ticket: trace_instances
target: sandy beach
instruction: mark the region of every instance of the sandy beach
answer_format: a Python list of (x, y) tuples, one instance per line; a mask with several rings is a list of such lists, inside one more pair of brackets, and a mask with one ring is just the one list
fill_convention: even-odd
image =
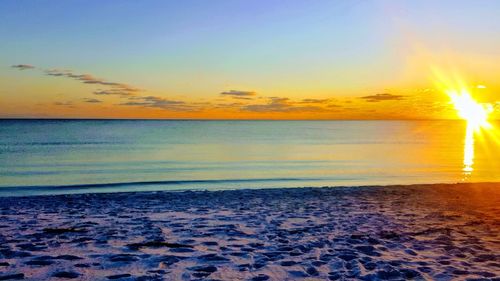
[(466, 1), (444, 0), (437, 1), (327, 0), (301, 1), (238, 0), (142, 1), (125, 0), (45, 1), (0, 0), (0, 270), (0, 280), (146, 281), (151, 280), (193, 281), (382, 280), (500, 281), (500, 0)]
[(500, 277), (500, 184), (478, 184), (430, 185), (242, 190), (88, 194), (0, 198), (0, 280), (40, 280), (53, 278), (83, 280), (352, 280), (496, 280)]

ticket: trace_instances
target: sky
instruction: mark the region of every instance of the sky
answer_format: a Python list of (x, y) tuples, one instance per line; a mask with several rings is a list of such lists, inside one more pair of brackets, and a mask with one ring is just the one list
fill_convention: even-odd
[(500, 72), (500, 1), (492, 0), (463, 1), (431, 0), (410, 1), (400, 0), (273, 1), (206, 0), (161, 1), (41, 0), (2, 0), (0, 4), (0, 118), (183, 118), (232, 119), (446, 119), (458, 117), (448, 97), (437, 84), (437, 73), (464, 84), (478, 101), (489, 104), (494, 110), (492, 118), (500, 118), (500, 84), (497, 77)]

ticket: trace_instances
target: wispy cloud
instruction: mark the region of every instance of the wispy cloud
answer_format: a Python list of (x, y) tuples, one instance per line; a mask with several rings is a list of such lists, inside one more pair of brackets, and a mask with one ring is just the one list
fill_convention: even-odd
[(406, 97), (405, 96), (399, 95), (395, 95), (388, 93), (381, 93), (383, 94), (378, 94), (360, 97), (363, 99), (367, 101), (367, 102), (371, 102), (390, 101), (402, 100)]
[(235, 98), (243, 98), (241, 97), (248, 98), (256, 95), (256, 93), (252, 91), (251, 91), (232, 90), (229, 91), (221, 92), (220, 95), (227, 96), (231, 96)]
[[(130, 96), (135, 95), (135, 94), (144, 90), (135, 87), (128, 84), (109, 81), (102, 79), (90, 74), (83, 74), (75, 73), (74, 71), (65, 69), (45, 69), (41, 68), (40, 70), (46, 75), (56, 77), (63, 77), (73, 79), (85, 84), (93, 85), (97, 85), (102, 86), (107, 88), (103, 89), (99, 89), (93, 92), (96, 95), (107, 95)], [(35, 66), (28, 64), (17, 64), (10, 67), (21, 70), (34, 69)]]
[(89, 84), (98, 85), (109, 87), (108, 89), (95, 91), (94, 94), (99, 95), (111, 95), (128, 96), (133, 95), (141, 90), (137, 88), (124, 83), (111, 82), (94, 76), (90, 74), (81, 74), (75, 73), (70, 70), (64, 70), (53, 69), (49, 70), (44, 70), (45, 74), (50, 76), (61, 77), (65, 77), (73, 79), (85, 84)]
[(102, 103), (102, 101), (94, 98), (84, 98), (84, 100), (83, 98), (84, 102), (89, 103)]
[[(173, 111), (198, 111), (209, 105), (205, 103), (188, 103), (184, 101), (173, 100), (157, 96), (145, 96), (139, 95), (145, 91), (128, 84), (109, 81), (90, 74), (83, 74), (77, 73), (71, 70), (63, 69), (40, 69), (46, 76), (60, 77), (72, 79), (85, 84), (102, 86), (102, 89), (98, 89), (92, 92), (94, 95), (103, 96), (115, 95), (128, 100), (117, 105), (128, 106), (133, 106), (149, 108), (156, 108)], [(101, 100), (93, 98), (84, 98), (83, 101), (87, 103), (101, 103)], [(55, 102), (53, 105), (74, 107), (73, 103), (69, 102)], [(17, 65), (11, 67), (22, 69), (34, 68), (34, 66), (26, 65)], [(231, 94), (238, 96), (247, 96), (253, 94), (232, 91)]]
[(21, 70), (33, 69), (36, 68), (32, 65), (26, 64), (16, 64), (18, 65), (13, 65), (10, 67), (15, 68)]
[(232, 109), (239, 108), (245, 104), (240, 102), (235, 102), (233, 103), (222, 103), (216, 104), (215, 103), (214, 108), (227, 109)]
[(124, 106), (137, 106), (149, 108), (156, 108), (173, 111), (193, 111), (201, 109), (193, 104), (189, 104), (183, 101), (171, 100), (160, 97), (154, 96), (147, 96), (145, 97), (131, 97), (128, 102), (118, 104)]
[(54, 102), (53, 104), (57, 106), (63, 106), (73, 108), (75, 108), (74, 104), (72, 103), (74, 102), (68, 101), (62, 101), (60, 102)]
[(297, 105), (297, 103), (293, 102), (288, 98), (276, 97), (269, 97), (267, 104), (257, 104), (245, 105), (240, 109), (244, 111), (259, 112), (316, 112), (326, 110), (322, 107), (318, 106), (307, 105), (305, 106), (301, 105)]
[(94, 95), (111, 95), (126, 96), (130, 96), (134, 94), (136, 92), (134, 91), (129, 91), (121, 89), (115, 88), (117, 89), (102, 90), (98, 90), (93, 92)]
[(308, 104), (325, 104), (331, 101), (331, 99), (315, 99), (310, 98), (306, 99), (303, 99), (297, 103)]
[[(174, 98), (170, 98), (160, 95), (147, 95), (146, 91), (125, 83), (120, 83), (103, 79), (91, 74), (84, 74), (65, 69), (46, 69), (22, 64), (11, 67), (21, 70), (33, 68), (48, 76), (73, 80), (86, 85), (95, 85), (91, 89), (92, 96), (81, 97), (79, 103), (95, 104), (104, 103), (99, 97), (112, 96), (121, 99), (113, 104), (117, 106), (123, 106), (181, 112), (214, 112), (231, 110), (237, 113), (246, 113), (250, 112), (259, 113), (319, 113), (323, 114), (334, 113), (338, 114), (351, 111), (345, 103), (350, 103), (350, 100), (327, 98), (308, 98), (293, 100), (287, 97), (260, 97), (255, 91), (232, 90), (221, 92), (208, 101), (191, 101)], [(360, 98), (368, 102), (374, 102), (404, 99), (404, 96), (385, 93), (361, 97)], [(58, 101), (53, 105), (70, 107), (74, 107), (74, 102)]]

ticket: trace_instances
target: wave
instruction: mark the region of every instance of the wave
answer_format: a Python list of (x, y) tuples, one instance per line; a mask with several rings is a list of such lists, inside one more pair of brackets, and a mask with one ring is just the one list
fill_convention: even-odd
[[(74, 184), (68, 185), (48, 185), (26, 186), (8, 186), (0, 187), (0, 191), (15, 190), (19, 191), (21, 189), (25, 190), (28, 189), (44, 190), (65, 189), (84, 189), (97, 188), (120, 187), (140, 186), (163, 185), (175, 185), (198, 184), (206, 184), (243, 183), (266, 182), (293, 181), (317, 181), (332, 180), (328, 178), (258, 178), (256, 179), (215, 179), (193, 180), (172, 180), (150, 181), (119, 182), (105, 183)], [(355, 180), (355, 178), (339, 178), (335, 180)]]
[(126, 144), (126, 142), (106, 141), (63, 141), (41, 142), (27, 142), (21, 141), (23, 142), (12, 141), (14, 142), (0, 142), (0, 145), (5, 146), (46, 146), (67, 145), (109, 145)]

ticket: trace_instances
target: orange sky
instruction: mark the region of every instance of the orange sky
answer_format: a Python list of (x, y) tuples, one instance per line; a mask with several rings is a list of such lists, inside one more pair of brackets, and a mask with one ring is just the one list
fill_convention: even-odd
[[(486, 1), (481, 5), (451, 1), (397, 1), (368, 1), (356, 4), (351, 1), (319, 1), (315, 4), (291, 1), (285, 11), (274, 1), (263, 3), (230, 2), (208, 3), (163, 3), (154, 1), (141, 4), (130, 2), (117, 6), (90, 1), (85, 7), (67, 3), (57, 7), (46, 3), (19, 4), (15, 1), (6, 1), (0, 4), (0, 17), (9, 28), (0, 30), (0, 36), (5, 39), (0, 49), (3, 55), (0, 71), (0, 118), (197, 118), (220, 119), (445, 119), (458, 117), (447, 95), (436, 84), (435, 67), (453, 80), (457, 74), (478, 101), (488, 103), (495, 109), (491, 118), (500, 118), (500, 87), (498, 80), (500, 53), (500, 24), (497, 19), (500, 3)], [(122, 18), (134, 18), (130, 23)]]

